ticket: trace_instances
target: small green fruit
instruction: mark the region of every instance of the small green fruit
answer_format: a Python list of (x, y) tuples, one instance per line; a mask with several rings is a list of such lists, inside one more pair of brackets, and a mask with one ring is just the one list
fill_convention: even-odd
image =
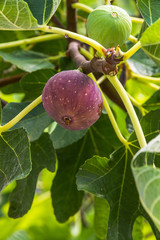
[(118, 45), (122, 45), (128, 38), (131, 32), (132, 28), (132, 23), (130, 17), (127, 12), (119, 7), (112, 5), (103, 5), (98, 7), (89, 14), (87, 21), (87, 26), (88, 36), (98, 42), (106, 48), (116, 47)]

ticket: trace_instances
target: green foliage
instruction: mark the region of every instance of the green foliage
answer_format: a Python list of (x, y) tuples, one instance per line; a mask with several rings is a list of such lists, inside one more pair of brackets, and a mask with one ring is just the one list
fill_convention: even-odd
[(61, 1), (62, 0), (41, 0), (37, 1), (31, 0), (25, 0), (23, 1), (27, 2), (30, 9), (34, 17), (37, 19), (39, 25), (40, 24), (44, 24), (48, 23), (48, 22), (53, 15), (57, 9)]
[(54, 65), (50, 62), (49, 61), (49, 56), (47, 56), (44, 54), (31, 51), (17, 51), (10, 53), (0, 52), (0, 54), (6, 62), (9, 62), (15, 65), (19, 68), (27, 72), (32, 72), (41, 69), (49, 68), (53, 69)]
[[(140, 206), (139, 196), (136, 188), (130, 166), (133, 155), (139, 148), (135, 139), (135, 134), (133, 133), (130, 138), (131, 144), (129, 149), (122, 147), (113, 153), (110, 157), (110, 159), (95, 156), (90, 159), (88, 159), (85, 163), (80, 169), (77, 175), (77, 184), (79, 190), (85, 190), (92, 193), (98, 197), (105, 198), (109, 202), (110, 208), (110, 212), (108, 224), (108, 227), (110, 230), (107, 235), (107, 240), (114, 239), (118, 240), (123, 239), (132, 238), (132, 228), (135, 220), (137, 216), (145, 214), (144, 217), (146, 217), (146, 215)], [(149, 141), (157, 135), (159, 131), (159, 122), (155, 123), (155, 116), (160, 113), (160, 111), (158, 110), (153, 113), (145, 116), (141, 122), (145, 135)], [(153, 225), (153, 220), (150, 219), (150, 224)], [(157, 233), (157, 237), (160, 237), (160, 236), (156, 229), (155, 230)]]
[(57, 72), (54, 70), (48, 69), (44, 69), (42, 70), (38, 70), (29, 74), (28, 74), (21, 78), (20, 84), (22, 89), (25, 94), (25, 100), (33, 100), (40, 95), (41, 95), (43, 89), (45, 85), (49, 78), (50, 78)]
[[(13, 127), (13, 129), (21, 127), (23, 127), (27, 130), (30, 140), (33, 141), (39, 138), (42, 133), (46, 127), (48, 127), (53, 121), (46, 113), (41, 103), (40, 105), (35, 108), (27, 115)], [(14, 117), (27, 106), (28, 106), (29, 103), (28, 102), (25, 102), (21, 103), (11, 103), (7, 104), (2, 113), (2, 125), (6, 124), (9, 121)]]
[[(160, 225), (159, 210), (160, 206), (159, 189), (160, 184), (159, 181), (160, 181), (159, 158), (160, 149), (159, 148), (160, 140), (160, 136), (158, 136), (149, 142), (147, 146), (146, 146), (137, 153), (133, 159), (132, 165), (132, 169), (134, 174), (135, 180), (140, 196), (141, 202), (143, 206), (153, 220), (158, 229), (160, 230)], [(155, 166), (158, 165), (157, 167)]]
[(11, 1), (13, 0), (2, 0), (0, 4), (1, 17), (0, 28), (2, 30), (15, 30), (36, 29), (38, 26), (37, 21), (32, 15), (27, 4), (22, 0), (17, 0)]
[[(52, 27), (58, 27), (55, 22), (56, 16), (67, 30), (67, 17), (66, 0), (0, 0), (0, 98), (8, 103), (1, 108), (0, 104), (0, 197), (0, 240), (106, 240), (160, 240), (160, 234), (160, 191), (159, 184), (160, 166), (159, 162), (160, 154), (160, 81), (152, 82), (147, 76), (160, 78), (160, 38), (159, 34), (160, 24), (159, 14), (160, 6), (159, 0), (137, 0), (137, 6), (135, 0), (115, 0), (112, 4), (120, 7), (127, 11), (130, 16), (139, 17), (140, 13), (145, 22), (132, 22), (132, 34), (140, 40), (142, 48), (131, 54), (132, 56), (124, 62), (126, 70), (125, 74), (127, 82), (124, 87), (134, 100), (135, 108), (146, 139), (148, 143), (144, 148), (140, 149), (132, 122), (127, 113), (122, 107), (112, 94), (111, 85), (106, 82), (100, 85), (105, 94), (122, 135), (126, 138), (129, 145), (123, 145), (118, 138), (114, 130), (108, 115), (104, 110), (98, 121), (88, 129), (77, 131), (70, 131), (61, 127), (48, 116), (41, 103), (28, 113), (19, 121), (5, 132), (2, 127), (24, 110), (30, 103), (41, 95), (44, 87), (49, 78), (60, 71), (78, 69), (72, 56), (68, 54), (68, 43), (71, 39), (64, 38), (40, 42), (35, 40), (29, 44), (22, 40), (46, 35), (42, 27), (48, 25), (46, 28), (49, 33)], [(86, 21), (88, 13), (80, 9), (76, 10), (78, 27), (76, 32), (86, 35)], [(77, 1), (93, 8), (106, 4), (105, 0), (81, 0)], [(94, 48), (80, 43), (82, 48), (89, 52), (91, 56), (102, 57), (95, 54)], [(134, 44), (127, 40), (120, 50), (124, 52), (133, 48)], [(133, 73), (143, 75), (143, 81), (131, 75)], [(22, 41), (18, 47), (12, 46), (12, 41)], [(118, 77), (122, 73), (123, 64), (119, 64)], [(101, 73), (93, 72), (98, 79)], [(18, 77), (19, 73), (24, 75), (19, 81)], [(11, 78), (11, 83), (7, 84), (7, 78)]]
[(136, 1), (138, 2), (138, 6), (144, 18), (148, 25), (152, 25), (159, 17), (159, 14), (160, 4), (159, 0), (151, 0), (147, 1), (140, 0)]
[(159, 33), (160, 23), (160, 19), (158, 20), (148, 28), (146, 30), (143, 34), (141, 38), (140, 37), (140, 41), (144, 51), (156, 62), (159, 67), (160, 65), (160, 38)]

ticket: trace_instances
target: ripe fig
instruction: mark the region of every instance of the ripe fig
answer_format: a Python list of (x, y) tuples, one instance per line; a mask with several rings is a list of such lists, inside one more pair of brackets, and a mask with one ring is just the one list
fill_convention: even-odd
[(93, 80), (86, 75), (77, 70), (69, 70), (67, 71), (63, 71), (54, 75), (54, 76), (50, 78), (43, 89), (42, 98), (43, 105), (47, 113), (59, 124), (63, 127), (70, 130), (81, 130), (89, 127), (97, 121), (101, 114), (103, 105), (102, 97), (101, 93), (99, 89)]
[(87, 28), (88, 36), (98, 42), (106, 48), (116, 47), (118, 45), (122, 45), (128, 38), (131, 32), (132, 28), (132, 23), (130, 17), (126, 11), (119, 7), (112, 5), (103, 5), (98, 7), (89, 14), (87, 21)]

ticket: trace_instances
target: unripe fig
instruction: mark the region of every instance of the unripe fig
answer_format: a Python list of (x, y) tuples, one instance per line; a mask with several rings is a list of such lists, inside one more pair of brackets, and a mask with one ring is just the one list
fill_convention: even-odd
[(88, 36), (98, 42), (106, 48), (116, 47), (118, 45), (122, 45), (128, 38), (131, 32), (132, 28), (132, 23), (130, 17), (126, 11), (119, 7), (112, 5), (103, 5), (98, 7), (89, 14), (87, 21), (87, 28)]
[(101, 114), (103, 105), (102, 96), (100, 91), (95, 82), (90, 78), (86, 75), (77, 70), (69, 70), (67, 71), (63, 71), (54, 75), (54, 76), (50, 78), (43, 89), (42, 98), (43, 105), (47, 113), (59, 124), (63, 127), (70, 130), (81, 130), (89, 127), (97, 121)]

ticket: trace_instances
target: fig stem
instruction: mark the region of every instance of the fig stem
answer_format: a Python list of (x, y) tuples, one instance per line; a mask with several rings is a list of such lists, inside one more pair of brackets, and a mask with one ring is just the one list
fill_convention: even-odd
[[(104, 108), (105, 108), (108, 114), (108, 116), (110, 120), (114, 130), (117, 136), (120, 141), (124, 146), (128, 147), (128, 143), (127, 141), (122, 135), (115, 119), (110, 107), (106, 98), (103, 92), (97, 82), (93, 74), (91, 73), (87, 75), (91, 78), (92, 78), (92, 79), (96, 84), (101, 92), (103, 101)], [(105, 77), (107, 77), (106, 75)]]
[(77, 9), (83, 10), (84, 11), (88, 13), (91, 13), (93, 10), (94, 9), (84, 4), (80, 3), (73, 3), (72, 6), (72, 8)]
[(135, 44), (138, 42), (138, 39), (135, 37), (131, 35), (130, 35), (128, 39), (130, 41)]
[(127, 94), (127, 93), (118, 79), (116, 75), (114, 76), (107, 75), (107, 77), (118, 93), (122, 100), (126, 108), (132, 122), (133, 126), (135, 130), (136, 135), (141, 148), (143, 148), (146, 144), (146, 142), (144, 134), (139, 121), (132, 104)]
[(10, 121), (4, 125), (2, 126), (0, 126), (0, 133), (4, 132), (11, 128), (12, 127), (17, 123), (24, 117), (32, 110), (38, 105), (42, 102), (42, 95), (41, 95), (37, 98), (25, 108), (17, 115)]
[(139, 40), (134, 46), (130, 48), (127, 52), (123, 53), (123, 60), (127, 60), (129, 58), (141, 48), (141, 44)]
[(80, 49), (80, 53), (86, 57), (87, 59), (92, 60), (93, 56), (94, 57), (90, 52), (85, 49), (86, 48), (81, 47)]
[(31, 38), (29, 38), (21, 40), (13, 41), (5, 43), (1, 43), (0, 45), (0, 49), (4, 49), (9, 48), (20, 46), (26, 44), (31, 44), (41, 42), (59, 39), (63, 38), (64, 37), (60, 34), (48, 34), (44, 35)]
[(144, 21), (144, 19), (143, 18), (131, 17), (131, 21), (134, 23), (141, 23), (141, 25)]
[(147, 76), (135, 73), (132, 72), (131, 74), (131, 78), (133, 78), (139, 80), (140, 78), (141, 81), (148, 82), (156, 83), (160, 83), (160, 77), (157, 77)]
[[(151, 88), (157, 91), (160, 90), (160, 86), (159, 86), (155, 84), (140, 78), (137, 78), (133, 79), (133, 80), (141, 82), (143, 84), (147, 85)], [(132, 78), (128, 79), (129, 80)]]
[(88, 37), (84, 36), (80, 34), (74, 33), (74, 32), (59, 28), (55, 27), (48, 26), (44, 25), (40, 25), (42, 26), (39, 26), (39, 30), (46, 32), (53, 33), (61, 34), (67, 37), (68, 38), (72, 38), (85, 43), (91, 46), (95, 49), (104, 57), (106, 57), (105, 54), (107, 51), (107, 49), (106, 49), (100, 44), (96, 41)]

